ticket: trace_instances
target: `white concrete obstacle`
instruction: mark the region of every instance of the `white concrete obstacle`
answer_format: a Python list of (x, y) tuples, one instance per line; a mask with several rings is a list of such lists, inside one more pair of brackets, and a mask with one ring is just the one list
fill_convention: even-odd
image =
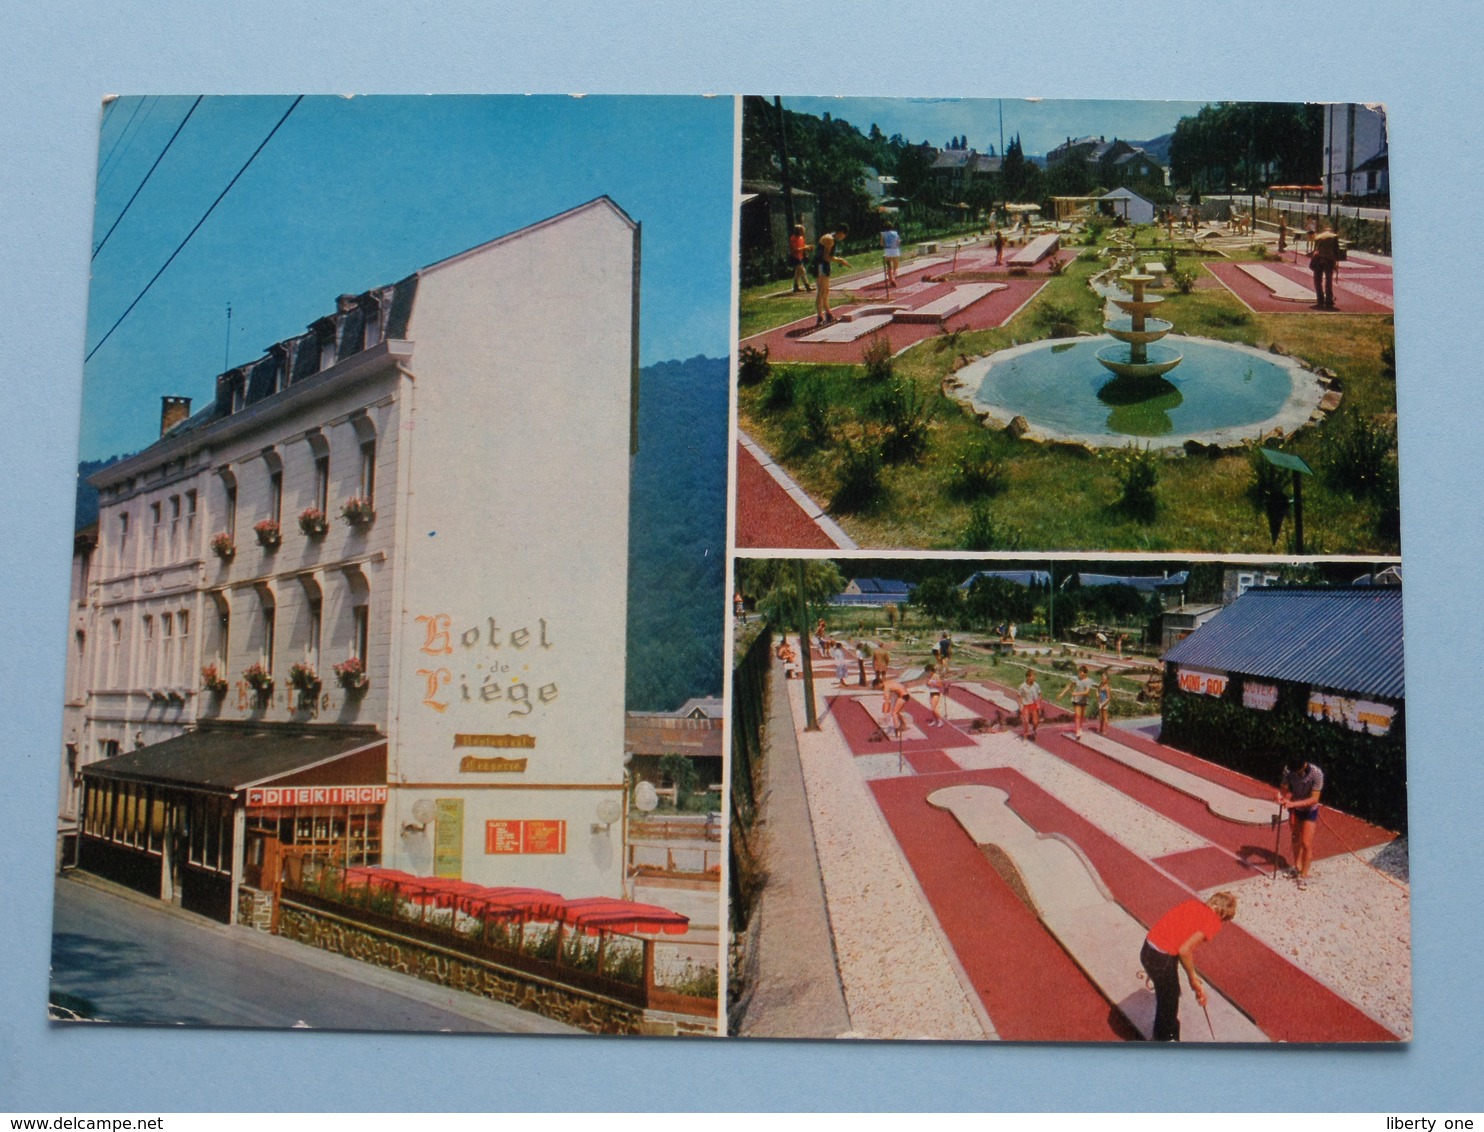
[(1264, 265), (1252, 263), (1238, 263), (1237, 267), (1272, 293), (1274, 297), (1284, 301), (1303, 302), (1314, 302), (1314, 294), (1312, 289)]
[(1205, 804), (1211, 813), (1226, 820), (1248, 825), (1269, 826), (1280, 810), (1276, 802), (1250, 797), (1089, 730), (1085, 730), (1081, 739), (1082, 744)]

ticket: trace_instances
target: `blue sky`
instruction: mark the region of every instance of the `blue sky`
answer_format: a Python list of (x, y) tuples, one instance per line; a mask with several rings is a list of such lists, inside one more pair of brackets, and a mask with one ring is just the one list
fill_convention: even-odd
[(865, 133), (874, 121), (888, 136), (899, 133), (910, 142), (926, 141), (941, 147), (953, 136), (967, 135), (970, 147), (987, 153), (992, 145), (999, 152), (999, 110), (1003, 107), (1005, 140), (1019, 133), (1025, 154), (1040, 156), (1070, 136), (1094, 135), (1136, 141), (1149, 140), (1173, 130), (1180, 117), (1196, 114), (1205, 102), (1151, 101), (903, 98), (783, 98), (786, 107), (795, 111), (844, 119)]
[[(138, 449), (157, 437), (161, 394), (184, 394), (203, 404), (222, 369), (248, 361), (333, 309), (336, 295), (395, 281), (420, 267), (606, 193), (643, 225), (641, 362), (703, 355), (725, 357), (729, 343), (733, 185), (733, 102), (727, 98), (507, 96), (318, 97), (305, 97), (165, 272), (85, 367), (81, 454), (86, 460)], [(294, 101), (289, 96), (209, 97), (202, 101), (93, 262), (86, 352), (91, 352)], [(193, 97), (121, 98), (103, 109), (93, 245), (98, 245), (190, 109)], [(227, 304), (232, 307), (230, 364), (226, 361)]]

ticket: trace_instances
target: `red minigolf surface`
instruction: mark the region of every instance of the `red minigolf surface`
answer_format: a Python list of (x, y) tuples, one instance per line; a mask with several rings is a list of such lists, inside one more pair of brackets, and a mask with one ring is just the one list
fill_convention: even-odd
[[(1018, 720), (1018, 715), (1006, 712), (992, 701), (965, 687), (951, 684), (948, 691), (949, 698), (993, 722), (997, 714), (1009, 714), (1012, 720)], [(1041, 724), (1045, 724), (1071, 718), (1069, 711), (1042, 698), (1041, 707)], [(1017, 699), (1017, 692), (1003, 685), (987, 681), (979, 682), (1002, 692), (1013, 701)]]
[[(767, 347), (772, 362), (810, 362), (836, 364), (862, 364), (862, 353), (876, 336), (884, 337), (894, 354), (940, 333), (939, 324), (892, 322), (854, 341), (835, 343), (809, 343), (798, 340), (816, 329), (815, 316), (811, 314), (804, 318), (742, 340), (740, 345), (755, 348)], [(1004, 283), (1007, 288), (984, 297), (947, 319), (945, 325), (950, 329), (975, 331), (1002, 326), (1047, 284), (1045, 274), (995, 280)], [(906, 298), (915, 307), (924, 305), (952, 289), (950, 284), (927, 288)], [(850, 296), (874, 303), (887, 301), (884, 293), (873, 288)], [(841, 308), (849, 304), (832, 302), (832, 311), (838, 319)]]
[[(1144, 926), (1194, 894), (1015, 771), (1000, 769), (873, 781), (870, 786), (943, 929), (1003, 1037), (1048, 1040), (1109, 1040), (1130, 1036), (1128, 1028), (1039, 923), (999, 879), (952, 816), (927, 804), (926, 796), (950, 784), (982, 784), (1005, 790), (1013, 810), (1037, 832), (1067, 837), (1083, 851), (1119, 904)], [(1240, 928), (1239, 917), (1200, 950), (1200, 969), (1204, 977), (1247, 1014), (1273, 1040), (1292, 1042), (1363, 1042), (1395, 1040), (1395, 1035)], [(1086, 997), (1090, 994), (1101, 1007), (1101, 1023)]]
[[(1208, 262), (1203, 265), (1230, 291), (1251, 309), (1259, 313), (1292, 313), (1315, 312), (1315, 308), (1309, 303), (1280, 299), (1236, 264), (1228, 262)], [(1328, 313), (1392, 313), (1392, 306), (1341, 287), (1342, 281), (1353, 281), (1388, 297), (1392, 294), (1392, 278), (1389, 272), (1361, 269), (1342, 263), (1335, 277), (1335, 310)], [(1307, 258), (1301, 255), (1299, 263), (1269, 261), (1262, 264), (1312, 291), (1312, 276), (1307, 264)]]
[[(1064, 730), (1042, 732), (1039, 743), (1044, 749), (1083, 770), (1232, 854), (1237, 862), (1248, 861), (1260, 871), (1272, 867), (1272, 827), (1233, 822), (1213, 814), (1204, 802), (1072, 740)], [(1273, 798), (1274, 788), (1205, 761), (1158, 744), (1137, 733), (1113, 728), (1107, 738), (1253, 798)], [(1359, 849), (1387, 843), (1396, 835), (1350, 815), (1326, 808), (1314, 841), (1315, 861), (1345, 852), (1347, 847)], [(1251, 873), (1239, 865), (1229, 880)]]
[(918, 775), (929, 775), (955, 772), (963, 769), (946, 754), (940, 751), (920, 751), (904, 752), (904, 757)]
[[(881, 701), (873, 696), (863, 701), (852, 697), (828, 697), (829, 710), (853, 754), (857, 756), (893, 752), (898, 749), (897, 739), (884, 734), (880, 725), (880, 716), (872, 713), (881, 706)], [(914, 723), (933, 737), (929, 739), (905, 739), (900, 746), (903, 752), (927, 752), (953, 747), (975, 746), (974, 741), (950, 724), (926, 729), (925, 725), (932, 720), (931, 711), (924, 705), (909, 699), (906, 713)]]
[(737, 444), (737, 470), (736, 545), (740, 548), (836, 549), (835, 543), (811, 518), (743, 445)]

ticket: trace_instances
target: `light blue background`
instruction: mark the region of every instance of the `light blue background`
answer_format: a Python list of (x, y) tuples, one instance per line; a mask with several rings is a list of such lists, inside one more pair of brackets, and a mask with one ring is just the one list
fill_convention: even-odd
[[(1478, 357), (1484, 251), (1479, 25), (1472, 6), (1455, 0), (1408, 11), (1392, 3), (1032, 3), (981, 13), (977, 4), (656, 3), (639, 8), (593, 3), (304, 3), (120, 3), (7, 4), (0, 50), (0, 335), (6, 351), (0, 394), (0, 755), (6, 773), (0, 791), (0, 1011), (0, 1110), (94, 1110), (567, 1108), (1412, 1109), (1482, 1109), (1480, 939), (1481, 684), (1481, 474)], [(49, 1027), (43, 1020), (66, 593), (99, 100), (105, 92), (783, 92), (787, 93), (1385, 100), (1392, 127), (1408, 644), (1416, 1037), (1408, 1048), (1367, 1050), (1249, 1050), (503, 1039)], [(676, 139), (676, 189), (684, 192), (684, 139)]]

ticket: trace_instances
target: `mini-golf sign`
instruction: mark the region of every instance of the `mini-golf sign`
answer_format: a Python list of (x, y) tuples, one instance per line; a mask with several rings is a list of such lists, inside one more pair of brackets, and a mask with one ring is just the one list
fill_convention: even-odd
[(1229, 679), (1226, 673), (1207, 672), (1197, 669), (1181, 667), (1178, 672), (1177, 683), (1180, 690), (1190, 693), (1220, 697), (1225, 693)]
[(472, 756), (466, 756), (459, 762), (459, 771), (463, 773), (525, 773), (529, 761), (525, 758), (515, 759), (501, 757), (483, 758)]
[(1393, 706), (1318, 692), (1311, 692), (1308, 704), (1308, 715), (1317, 720), (1344, 723), (1350, 730), (1364, 732), (1374, 735), (1383, 735), (1389, 732), (1396, 710)]
[(566, 822), (562, 820), (513, 820), (497, 819), (486, 822), (485, 854), (564, 854), (566, 850)]
[(1250, 709), (1264, 711), (1272, 710), (1276, 705), (1278, 697), (1278, 689), (1276, 685), (1248, 680), (1244, 682), (1242, 694), (1244, 706)]

